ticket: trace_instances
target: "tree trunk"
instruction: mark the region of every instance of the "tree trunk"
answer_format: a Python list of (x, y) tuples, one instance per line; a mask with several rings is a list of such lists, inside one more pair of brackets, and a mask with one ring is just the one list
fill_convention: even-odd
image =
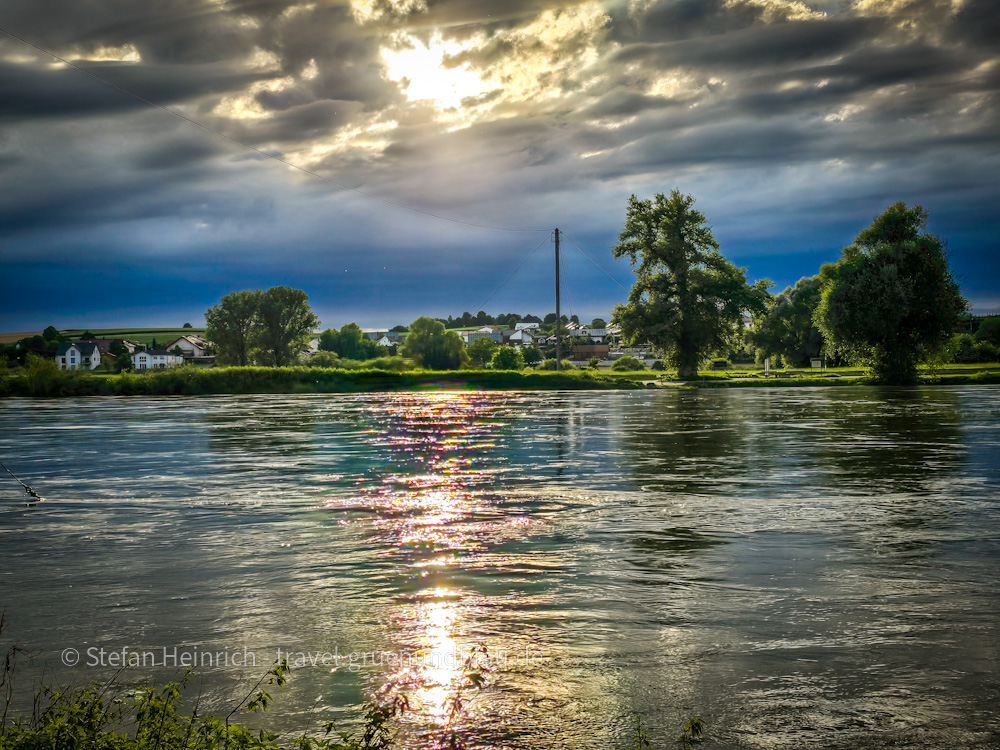
[(698, 366), (700, 359), (699, 353), (696, 348), (692, 343), (690, 334), (686, 330), (681, 332), (679, 339), (677, 350), (678, 377), (685, 378), (690, 378), (697, 377), (698, 370)]

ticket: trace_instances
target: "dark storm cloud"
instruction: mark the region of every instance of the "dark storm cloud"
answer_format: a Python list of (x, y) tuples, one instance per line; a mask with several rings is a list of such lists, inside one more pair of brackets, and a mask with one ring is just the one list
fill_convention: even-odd
[(953, 39), (959, 43), (972, 42), (994, 52), (1000, 51), (1000, 6), (992, 0), (968, 0), (957, 12), (951, 28)]
[(651, 110), (679, 106), (678, 104), (662, 97), (652, 96), (634, 91), (619, 88), (610, 91), (580, 111), (581, 118), (590, 119), (616, 117), (626, 117), (639, 114)]
[(589, 0), (571, 0), (555, 3), (550, 0), (428, 0), (426, 11), (411, 12), (402, 17), (408, 27), (418, 31), (437, 30), (446, 30), (449, 34), (460, 38), (468, 35), (484, 33), (491, 34), (514, 27), (524, 22), (533, 20), (546, 11), (559, 11), (586, 4)]
[[(852, 238), (874, 214), (896, 200), (921, 201), (951, 234), (964, 269), (974, 268), (976, 252), (992, 252), (1000, 130), (997, 3), (968, 0), (955, 13), (945, 0), (915, 0), (896, 12), (885, 6), (750, 0), (618, 0), (599, 3), (534, 0), (383, 0), (360, 12), (345, 0), (325, 2), (168, 0), (153, 4), (122, 0), (7, 0), (0, 18), (11, 30), (159, 104), (171, 107), (229, 136), (345, 183), (418, 209), (479, 223), (517, 227), (574, 226), (606, 264), (628, 193), (681, 188), (697, 195), (727, 247), (746, 260), (762, 253), (803, 273)], [(364, 309), (375, 299), (393, 311), (417, 304), (454, 313), (477, 301), (454, 302), (456, 287), (489, 288), (538, 242), (533, 236), (499, 237), (402, 211), (293, 172), (62, 67), (9, 39), (0, 38), (0, 230), (4, 263), (31, 258), (37, 277), (27, 288), (45, 296), (45, 273), (37, 258), (68, 266), (84, 246), (93, 269), (155, 257), (192, 269), (184, 299), (212, 302), (232, 284), (265, 286), (280, 277), (306, 286), (313, 279), (349, 309)], [(484, 90), (464, 98), (462, 111), (408, 99), (405, 86), (389, 77), (385, 53), (441, 38), (462, 43), (443, 64), (450, 72), (471, 71), (484, 77)], [(605, 291), (599, 273), (588, 292), (605, 316), (619, 289)], [(755, 272), (790, 284), (796, 280), (766, 265)], [(136, 62), (95, 62), (116, 54)], [(148, 280), (167, 279), (150, 264)], [(520, 282), (535, 295), (534, 277)], [(404, 71), (415, 82), (427, 71)]]
[[(109, 112), (148, 109), (148, 104), (88, 77), (76, 70), (65, 68), (39, 68), (0, 61), (0, 120), (20, 121), (25, 118), (72, 118)], [(240, 71), (212, 66), (157, 66), (116, 63), (90, 64), (81, 67), (144, 98), (161, 105), (168, 105), (206, 94), (227, 92), (258, 80), (260, 76)]]
[(230, 59), (249, 49), (252, 43), (252, 30), (233, 22), (233, 18), (213, 4), (186, 0), (164, 0), (154, 3), (136, 3), (129, 0), (103, 0), (97, 3), (83, 3), (66, 0), (8, 0), (4, 5), (3, 19), (9, 30), (43, 47), (56, 50), (71, 46), (87, 52), (106, 46), (134, 45), (148, 63), (173, 64), (211, 63)]
[(621, 4), (614, 12), (616, 23), (611, 38), (624, 44), (675, 41), (694, 37), (720, 35), (746, 28), (759, 20), (762, 10), (746, 5), (728, 5), (722, 0), (677, 0), (673, 2), (660, 2), (651, 4), (637, 15), (633, 15), (625, 4)]
[(743, 29), (723, 35), (701, 35), (696, 38), (662, 43), (642, 42), (627, 45), (615, 56), (620, 62), (627, 62), (637, 60), (660, 67), (688, 66), (711, 70), (751, 69), (766, 66), (782, 65), (829, 57), (849, 51), (855, 46), (871, 39), (882, 23), (865, 19), (791, 21)]
[(183, 168), (200, 162), (219, 153), (221, 149), (218, 145), (203, 138), (187, 137), (176, 139), (153, 147), (145, 153), (139, 155), (134, 162), (137, 168), (147, 170), (159, 170)]
[(329, 100), (321, 100), (277, 110), (273, 118), (268, 122), (243, 129), (247, 136), (263, 143), (280, 141), (287, 142), (300, 142), (304, 139), (321, 138), (347, 124), (361, 111), (362, 105), (356, 102)]

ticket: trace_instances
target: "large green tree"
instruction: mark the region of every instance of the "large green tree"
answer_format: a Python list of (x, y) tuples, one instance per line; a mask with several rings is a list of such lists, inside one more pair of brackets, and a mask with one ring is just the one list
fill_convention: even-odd
[(752, 329), (748, 335), (748, 344), (760, 358), (780, 355), (789, 363), (795, 366), (808, 366), (811, 358), (819, 356), (825, 342), (823, 335), (816, 326), (813, 319), (822, 295), (822, 285), (820, 276), (801, 278), (794, 287), (789, 287), (772, 298), (765, 313), (755, 318)]
[(523, 354), (513, 347), (504, 345), (497, 348), (493, 354), (491, 360), (491, 367), (495, 370), (522, 370), (525, 364)]
[(309, 337), (319, 323), (319, 319), (313, 314), (308, 304), (308, 296), (304, 291), (284, 286), (277, 286), (267, 290), (259, 296), (258, 325), (255, 341), (261, 359), (267, 366), (284, 367), (293, 363), (297, 355), (308, 348)]
[(914, 383), (917, 378), (917, 365), (937, 353), (950, 337), (967, 305), (950, 270), (942, 243), (937, 237), (923, 232), (928, 214), (920, 205), (909, 208), (901, 201), (886, 210), (845, 249), (840, 261), (821, 268), (823, 288), (821, 301), (816, 313), (816, 323), (831, 345), (851, 360), (866, 366), (876, 381), (894, 384)]
[(472, 365), (478, 368), (484, 368), (491, 361), (497, 346), (491, 336), (481, 336), (473, 341), (467, 348), (466, 352)]
[(344, 359), (359, 360), (366, 360), (376, 358), (385, 355), (385, 350), (374, 341), (365, 337), (362, 329), (354, 322), (343, 325), (339, 331), (335, 329), (327, 329), (320, 334), (319, 350), (334, 352)]
[(621, 327), (623, 341), (633, 344), (649, 342), (677, 367), (681, 377), (695, 375), (702, 359), (716, 352), (731, 350), (743, 336), (743, 312), (759, 314), (767, 307), (769, 281), (763, 280), (751, 286), (747, 281), (745, 269), (736, 267), (722, 255), (704, 216), (693, 208), (694, 198), (674, 190), (668, 196), (656, 194), (652, 200), (640, 200), (634, 195), (629, 199), (624, 229), (612, 251), (616, 258), (628, 257), (635, 268), (636, 279), (626, 304), (616, 306), (611, 321)]
[(993, 316), (982, 320), (975, 335), (976, 340), (987, 342), (995, 346), (1000, 346), (1000, 316)]
[(530, 366), (536, 365), (542, 362), (544, 358), (543, 354), (537, 345), (531, 344), (523, 348), (523, 356), (525, 365)]
[(457, 332), (446, 330), (443, 323), (426, 317), (420, 317), (411, 324), (401, 352), (402, 356), (412, 358), (425, 368), (437, 370), (458, 369), (469, 362), (463, 343)]
[(251, 355), (258, 323), (258, 314), (260, 307), (261, 290), (244, 290), (225, 295), (220, 302), (205, 313), (206, 325), (206, 338), (213, 343), (219, 364), (246, 366), (252, 363)]

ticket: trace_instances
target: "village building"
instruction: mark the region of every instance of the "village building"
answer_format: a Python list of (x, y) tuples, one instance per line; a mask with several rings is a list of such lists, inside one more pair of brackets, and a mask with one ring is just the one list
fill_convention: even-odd
[(531, 345), (535, 341), (531, 331), (535, 329), (518, 329), (513, 331), (509, 330), (503, 331), (504, 343), (517, 348)]
[(572, 360), (578, 362), (586, 362), (595, 357), (601, 360), (605, 360), (609, 358), (609, 346), (606, 344), (574, 344), (572, 348)]
[(480, 338), (491, 338), (496, 344), (502, 344), (504, 339), (503, 333), (499, 327), (492, 325), (486, 325), (476, 330), (470, 331), (459, 331), (460, 336), (467, 346)]
[(198, 336), (189, 334), (180, 337), (164, 345), (163, 349), (167, 351), (172, 351), (175, 349), (180, 349), (185, 359), (198, 358), (209, 356), (209, 352), (211, 345), (207, 340)]
[(141, 351), (131, 354), (132, 365), (134, 370), (139, 371), (153, 369), (165, 369), (170, 367), (181, 366), (184, 362), (184, 357), (173, 353), (169, 351), (156, 349), (158, 350)]
[(80, 341), (78, 342), (60, 344), (55, 357), (56, 364), (61, 369), (73, 370), (78, 369), (93, 370), (100, 366), (102, 360), (101, 351), (94, 341)]

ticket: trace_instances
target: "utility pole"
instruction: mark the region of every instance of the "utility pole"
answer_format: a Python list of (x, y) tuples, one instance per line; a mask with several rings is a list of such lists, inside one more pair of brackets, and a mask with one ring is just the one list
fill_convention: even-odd
[(560, 235), (559, 229), (557, 227), (554, 231), (555, 259), (555, 284), (556, 322), (556, 370), (561, 370), (562, 354), (562, 349), (560, 297), (560, 264), (559, 257)]

